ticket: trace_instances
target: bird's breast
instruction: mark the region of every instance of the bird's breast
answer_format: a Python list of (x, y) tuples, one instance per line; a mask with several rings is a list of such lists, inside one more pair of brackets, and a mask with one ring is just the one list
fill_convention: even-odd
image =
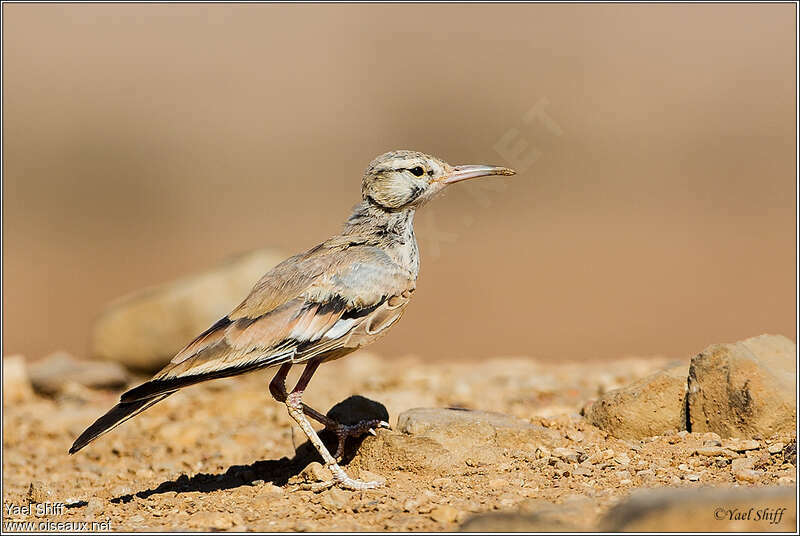
[(404, 236), (401, 236), (386, 248), (386, 252), (392, 259), (396, 263), (404, 269), (408, 271), (414, 281), (418, 276), (420, 263), (418, 245), (412, 228), (409, 233)]

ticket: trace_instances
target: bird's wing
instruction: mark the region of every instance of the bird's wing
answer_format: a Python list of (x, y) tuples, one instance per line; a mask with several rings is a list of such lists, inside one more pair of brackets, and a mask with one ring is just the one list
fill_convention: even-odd
[(395, 263), (381, 250), (375, 247), (359, 246), (345, 249), (337, 248), (332, 250), (319, 247), (281, 263), (263, 277), (243, 302), (227, 316), (217, 322), (178, 353), (169, 364), (150, 381), (123, 394), (120, 401), (129, 402), (176, 390), (182, 387), (210, 379), (229, 376), (256, 369), (291, 362), (303, 362), (325, 353), (357, 348), (370, 340), (399, 318), (414, 289), (414, 277)]

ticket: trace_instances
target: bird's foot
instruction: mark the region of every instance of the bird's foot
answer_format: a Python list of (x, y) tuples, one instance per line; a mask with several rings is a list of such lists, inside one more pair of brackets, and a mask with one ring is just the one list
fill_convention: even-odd
[(382, 420), (375, 419), (373, 420), (366, 420), (352, 425), (336, 424), (328, 428), (335, 433), (338, 439), (338, 446), (333, 458), (340, 460), (344, 453), (345, 442), (348, 437), (359, 437), (367, 433), (376, 435), (375, 428), (382, 428), (390, 429), (389, 423)]
[(333, 479), (325, 481), (305, 484), (301, 488), (317, 492), (323, 491), (335, 486), (345, 489), (355, 491), (378, 488), (384, 486), (386, 482), (378, 481), (363, 481), (349, 477), (341, 468), (338, 464), (328, 465), (328, 468), (333, 475)]

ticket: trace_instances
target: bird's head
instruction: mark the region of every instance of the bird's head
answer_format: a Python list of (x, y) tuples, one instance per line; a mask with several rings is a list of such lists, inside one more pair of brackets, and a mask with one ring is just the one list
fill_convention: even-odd
[(495, 175), (514, 175), (515, 171), (508, 168), (485, 165), (463, 165), (453, 166), (435, 157), (415, 151), (402, 150), (385, 153), (373, 160), (366, 170), (362, 184), (362, 199), (389, 211), (397, 211), (417, 208), (425, 203), (450, 184), (473, 178)]

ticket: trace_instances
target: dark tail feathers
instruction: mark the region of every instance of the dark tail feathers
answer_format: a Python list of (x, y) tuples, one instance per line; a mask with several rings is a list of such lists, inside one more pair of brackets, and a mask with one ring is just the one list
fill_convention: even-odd
[(72, 455), (98, 437), (104, 434), (129, 419), (137, 415), (151, 406), (167, 397), (176, 391), (171, 391), (148, 398), (137, 400), (130, 402), (121, 402), (115, 406), (104, 415), (99, 418), (80, 435), (75, 441), (69, 451)]

